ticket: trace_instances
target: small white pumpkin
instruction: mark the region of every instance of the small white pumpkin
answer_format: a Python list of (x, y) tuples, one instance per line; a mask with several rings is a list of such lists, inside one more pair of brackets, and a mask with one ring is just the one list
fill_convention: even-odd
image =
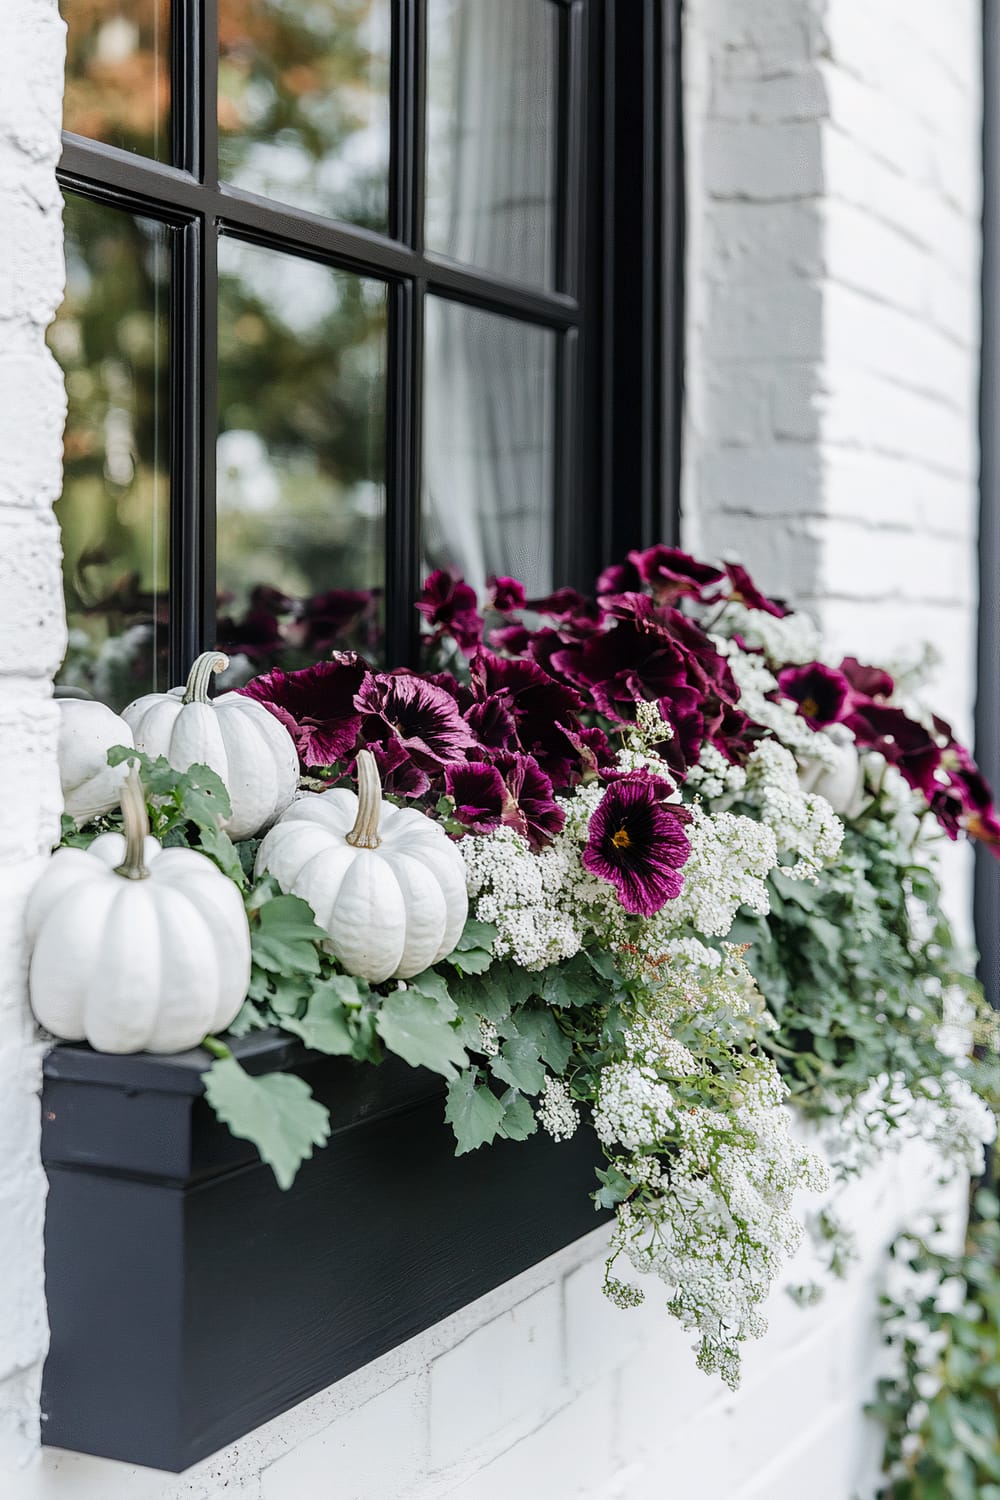
[(212, 673), (226, 670), (230, 660), (223, 653), (207, 652), (195, 659), (185, 687), (139, 697), (123, 710), (123, 717), (133, 730), (136, 747), (152, 756), (163, 756), (180, 772), (195, 764), (207, 765), (221, 777), (232, 802), (232, 814), (224, 826), (234, 840), (255, 836), (271, 825), (289, 805), (298, 787), (298, 756), (293, 740), (281, 722), (259, 702), (232, 691), (210, 701), (207, 692)]
[(465, 868), (461, 854), (440, 826), (415, 808), (398, 808), (382, 799), (378, 768), (369, 750), (358, 753), (358, 794), (339, 788), (298, 798), (265, 837), (258, 852), (257, 873), (272, 873), (282, 890), (306, 900), (328, 936), (331, 951), (349, 973), (376, 983), (391, 977), (407, 978), (418, 974), (453, 950), (463, 930), (468, 910)]
[(58, 742), (58, 762), (65, 811), (81, 825), (118, 807), (122, 786), (128, 773), (127, 765), (112, 767), (107, 763), (107, 751), (114, 746), (134, 744), (132, 731), (128, 723), (103, 703), (87, 699), (62, 697), (57, 700), (61, 718)]
[(100, 835), (87, 849), (59, 848), (27, 899), (26, 924), (31, 953), (28, 987), (35, 1017), (52, 1034), (65, 1040), (89, 1042), (96, 1050), (109, 1053), (174, 1052), (196, 1046), (207, 1033), (223, 1030), (235, 1017), (246, 994), (250, 973), (250, 934), (239, 889), (202, 854), (183, 848), (165, 849), (150, 835), (141, 785), (133, 769), (121, 791), (125, 832)]
[(853, 818), (859, 815), (865, 804), (865, 788), (864, 765), (850, 730), (842, 724), (832, 724), (823, 731), (834, 747), (834, 763), (828, 766), (817, 760), (800, 767), (799, 779), (804, 791), (825, 797), (839, 817)]

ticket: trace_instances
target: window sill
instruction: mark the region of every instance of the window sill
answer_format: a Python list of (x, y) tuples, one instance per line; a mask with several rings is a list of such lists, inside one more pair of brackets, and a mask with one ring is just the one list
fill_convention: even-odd
[(50, 1184), (46, 1229), (46, 1276), (52, 1342), (43, 1377), (44, 1443), (178, 1472), (408, 1339), (591, 1230), (601, 1221), (589, 1199), (600, 1149), (587, 1130), (559, 1146), (540, 1132), (526, 1142), (503, 1141), (458, 1159), (443, 1114), (443, 1084), (433, 1075), (389, 1057), (379, 1069), (310, 1054), (274, 1031), (236, 1042), (233, 1049), (250, 1072), (296, 1071), (331, 1110), (332, 1136), (283, 1194), (251, 1146), (228, 1135), (203, 1101), (200, 1075), (211, 1059), (199, 1049), (171, 1057), (110, 1057), (77, 1045), (56, 1045), (45, 1060), (42, 1147)]

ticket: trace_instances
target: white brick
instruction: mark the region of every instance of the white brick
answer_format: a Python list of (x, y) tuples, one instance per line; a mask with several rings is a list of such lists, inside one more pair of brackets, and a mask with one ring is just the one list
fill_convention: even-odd
[(559, 1288), (552, 1285), (481, 1328), (433, 1362), (430, 1374), (430, 1427), (431, 1461), (433, 1468), (448, 1467), (501, 1429), (516, 1427), (528, 1431), (557, 1397), (562, 1381), (562, 1330)]
[(707, 127), (705, 141), (705, 185), (710, 196), (768, 201), (792, 200), (818, 194), (823, 186), (820, 129), (814, 122), (767, 125), (714, 123)]
[(261, 1500), (301, 1500), (322, 1494), (324, 1500), (399, 1500), (426, 1465), (426, 1423), (421, 1379), (411, 1376), (362, 1406), (266, 1467), (261, 1476)]

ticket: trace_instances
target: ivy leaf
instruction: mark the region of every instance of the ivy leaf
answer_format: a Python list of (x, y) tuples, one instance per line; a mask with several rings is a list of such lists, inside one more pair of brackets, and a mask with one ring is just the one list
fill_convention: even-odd
[(593, 1194), (596, 1209), (611, 1209), (628, 1198), (633, 1190), (633, 1186), (629, 1179), (616, 1168), (610, 1165), (607, 1169), (596, 1169), (596, 1175), (603, 1186)]
[(450, 1079), (455, 1078), (456, 1066), (464, 1068), (469, 1060), (452, 1023), (458, 1013), (450, 998), (446, 1004), (414, 989), (394, 991), (384, 1002), (376, 1018), (376, 1028), (386, 1046), (413, 1066), (424, 1066)]
[(342, 997), (343, 987), (341, 981), (346, 980), (349, 987), (353, 982), (346, 976), (335, 976), (313, 989), (305, 1015), (299, 1018), (287, 1018), (282, 1021), (283, 1028), (300, 1037), (306, 1046), (329, 1055), (353, 1055), (355, 1048), (354, 1036), (348, 1022), (348, 1013)]
[(448, 1085), (445, 1119), (452, 1126), (456, 1139), (456, 1155), (464, 1154), (492, 1141), (500, 1131), (505, 1113), (503, 1104), (486, 1085), (477, 1083), (477, 1074), (473, 1071), (464, 1071)]
[(500, 1054), (489, 1060), (490, 1069), (496, 1078), (528, 1094), (537, 1094), (542, 1088), (546, 1073), (540, 1061), (537, 1048), (530, 1037), (517, 1036), (504, 1041)]
[(227, 1034), (240, 1039), (252, 1031), (266, 1028), (270, 1023), (269, 1014), (248, 998), (243, 1004), (239, 1012), (227, 1029)]
[(247, 1073), (233, 1056), (215, 1061), (203, 1076), (207, 1100), (218, 1117), (235, 1136), (249, 1141), (257, 1148), (262, 1160), (270, 1166), (280, 1188), (290, 1188), (301, 1162), (311, 1157), (313, 1147), (324, 1146), (330, 1135), (329, 1113), (326, 1108), (313, 1098), (308, 1085), (294, 1074), (278, 1073), (254, 1077)]
[(291, 970), (314, 975), (320, 973), (319, 945), (325, 934), (316, 924), (310, 906), (298, 897), (282, 895), (273, 897), (261, 906), (251, 927), (253, 957), (258, 966), (277, 973), (286, 973)]
[(572, 1045), (568, 1038), (563, 1035), (552, 1011), (539, 1009), (520, 1009), (514, 1019), (520, 1036), (531, 1039), (537, 1053), (555, 1074), (563, 1073), (571, 1055)]
[(502, 1097), (501, 1102), (504, 1111), (500, 1132), (506, 1139), (523, 1140), (535, 1133), (538, 1127), (530, 1102), (524, 1095), (513, 1089), (509, 1089)]
[(541, 981), (540, 992), (546, 1002), (563, 1008), (597, 1003), (610, 998), (608, 981), (596, 971), (586, 954), (580, 952), (564, 963), (551, 967), (538, 976)]

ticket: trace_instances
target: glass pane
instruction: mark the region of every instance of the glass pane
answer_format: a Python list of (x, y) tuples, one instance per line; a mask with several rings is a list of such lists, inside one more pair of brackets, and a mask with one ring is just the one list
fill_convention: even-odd
[(555, 333), (433, 296), (426, 299), (423, 539), (426, 568), (454, 566), (480, 591), (490, 573), (519, 577), (534, 596), (552, 588)]
[(379, 230), (387, 228), (390, 133), (389, 85), (391, 22), (391, 0), (220, 0), (219, 147), (221, 177), (234, 185), (293, 206)]
[(246, 657), (255, 670), (303, 665), (338, 649), (359, 649), (372, 656), (381, 653), (384, 580), (384, 438), (387, 300), (383, 283), (225, 237), (220, 243), (218, 517), (219, 646)]
[(142, 692), (165, 689), (169, 571), (168, 374), (169, 230), (161, 224), (67, 193), (65, 208), (67, 286), (65, 298), (47, 337), (65, 373), (68, 402), (63, 495), (55, 508), (62, 532), (64, 586), (69, 628), (69, 648), (58, 681), (84, 688), (118, 709)]
[(67, 25), (67, 44), (64, 125), (67, 130), (164, 162), (171, 160), (170, 127), (170, 0), (62, 0), (62, 12)]
[(555, 5), (542, 0), (428, 0), (427, 154), (425, 238), (429, 249), (506, 276), (548, 287), (553, 284), (556, 202), (558, 19)]

